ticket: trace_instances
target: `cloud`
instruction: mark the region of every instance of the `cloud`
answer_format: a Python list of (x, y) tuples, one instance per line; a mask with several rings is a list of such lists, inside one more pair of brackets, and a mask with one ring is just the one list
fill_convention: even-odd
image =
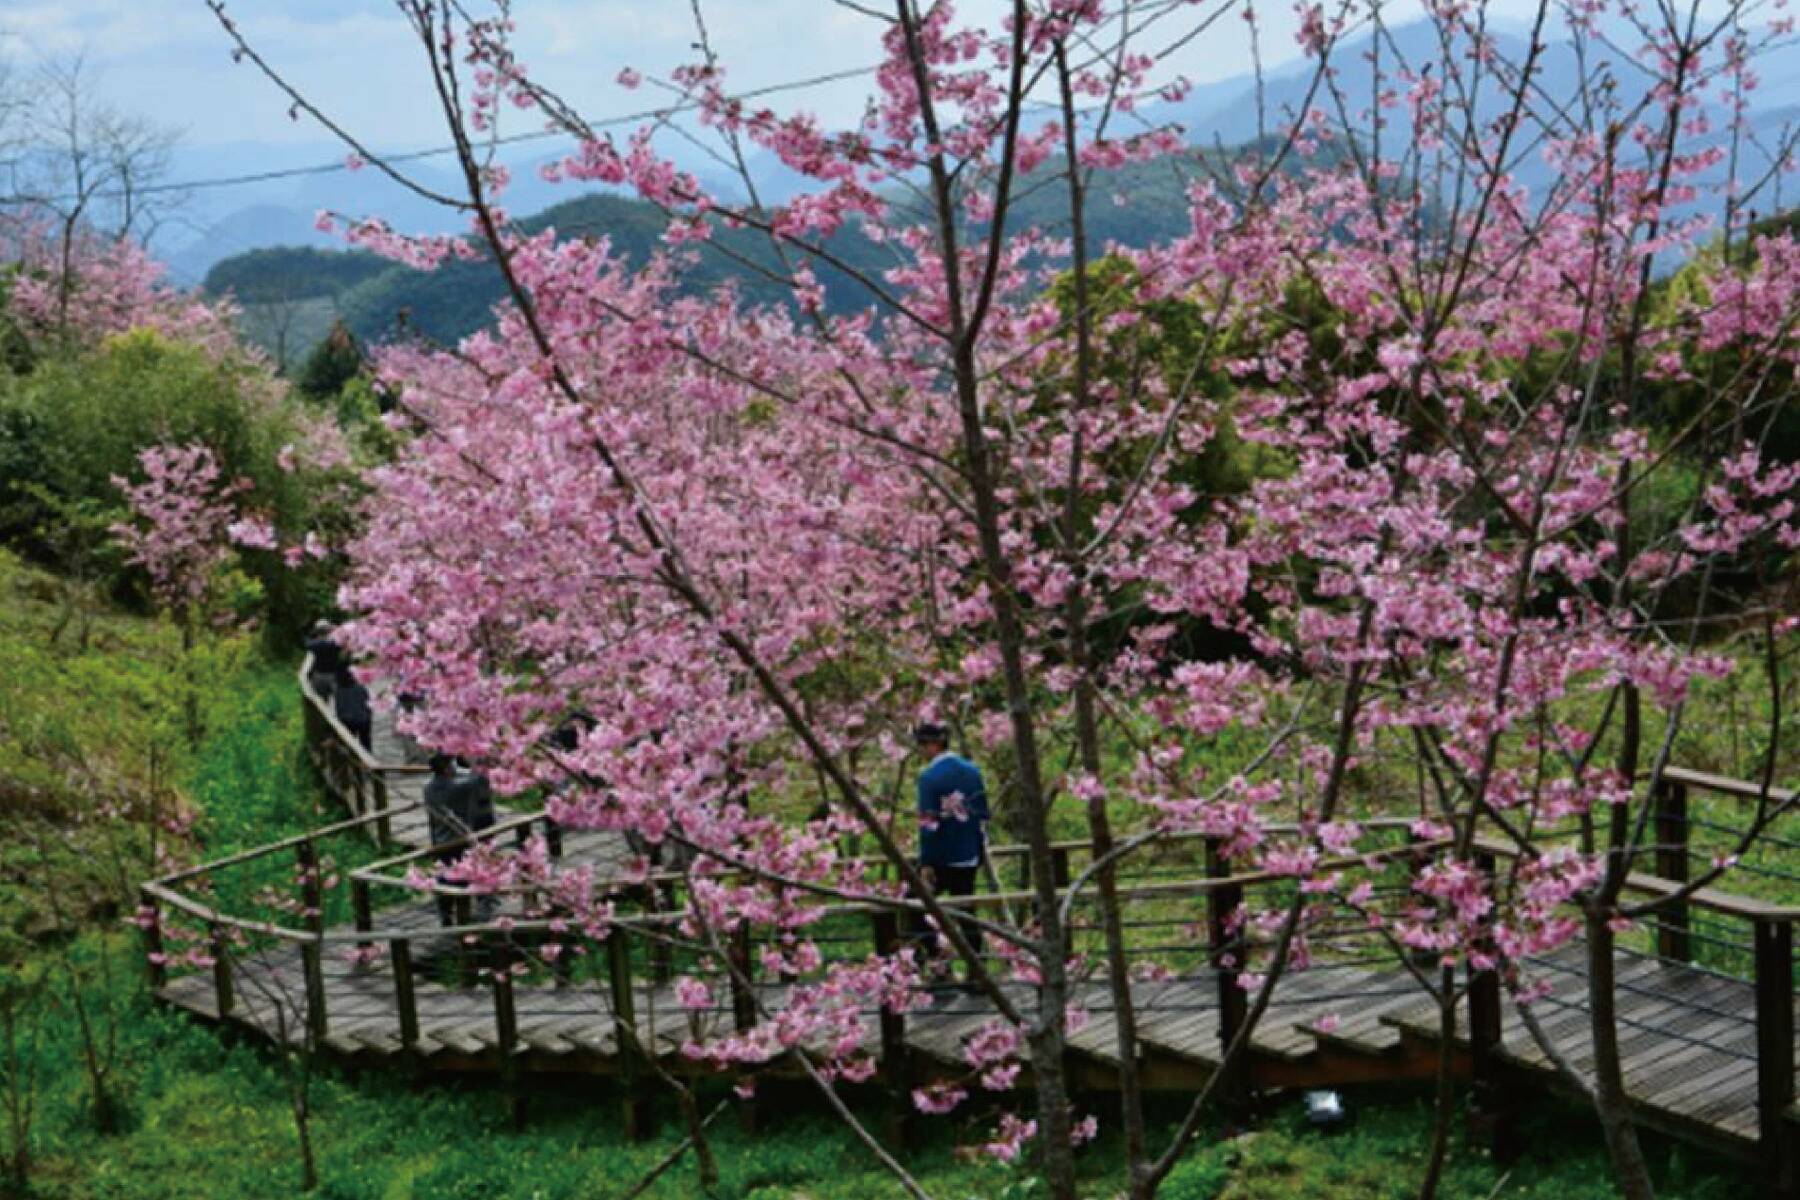
[[(229, 42), (200, 0), (9, 0), (0, 24), (13, 34), (8, 48), (31, 57), (85, 53), (98, 72), (97, 88), (115, 102), (177, 127), (193, 145), (316, 143), (322, 132), (308, 122), (290, 122), (286, 98), (250, 66), (231, 63)], [(260, 51), (302, 92), (371, 143), (383, 148), (403, 148), (440, 142), (444, 134), (418, 50), (404, 21), (382, 0), (236, 0), (229, 12)], [(517, 53), (533, 74), (590, 115), (604, 117), (642, 109), (648, 97), (621, 91), (613, 81), (623, 65), (657, 77), (695, 56), (688, 5), (678, 0), (536, 0), (518, 6)], [(879, 58), (881, 23), (826, 0), (706, 0), (709, 30), (736, 87), (751, 88), (874, 63)], [(1165, 69), (1202, 81), (1244, 69), (1243, 22), (1221, 21)], [(860, 113), (866, 79), (791, 95), (779, 102), (841, 119)], [(1263, 48), (1270, 62), (1292, 57), (1291, 14), (1272, 11), (1263, 15)], [(1186, 8), (1154, 31), (1157, 44), (1172, 42), (1212, 6)], [(994, 23), (1007, 6), (1006, 0), (964, 0), (959, 10), (964, 21)], [(510, 130), (533, 129), (536, 115), (506, 114)]]

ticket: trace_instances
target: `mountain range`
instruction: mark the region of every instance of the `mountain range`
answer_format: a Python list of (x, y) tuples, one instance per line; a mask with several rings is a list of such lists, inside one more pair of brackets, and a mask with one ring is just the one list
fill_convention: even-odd
[[(396, 228), (423, 233), (458, 233), (465, 220), (370, 168), (322, 171), (267, 180), (234, 193), (241, 205), (225, 210), (209, 190), (198, 236), (163, 253), (177, 282), (234, 291), (250, 311), (251, 336), (269, 346), (277, 323), (282, 343), (313, 340), (337, 314), (365, 339), (389, 335), (403, 310), (408, 327), (436, 338), (453, 338), (482, 325), (500, 290), (493, 271), (479, 264), (453, 264), (429, 280), (403, 267), (369, 262), (348, 271), (335, 259), (363, 257), (329, 249), (341, 243), (313, 227), (320, 208), (355, 215), (379, 213)], [(1195, 147), (1223, 149), (1255, 142), (1307, 106), (1360, 114), (1372, 105), (1376, 61), (1392, 88), (1397, 65), (1441, 58), (1436, 30), (1424, 21), (1392, 28), (1381, 41), (1363, 37), (1335, 49), (1333, 89), (1314, 89), (1314, 65), (1299, 59), (1266, 72), (1261, 82), (1242, 74), (1194, 88), (1179, 100), (1145, 105), (1131, 118), (1136, 128), (1178, 124)], [(618, 250), (637, 260), (656, 246), (663, 223), (650, 206), (614, 193), (578, 193), (541, 179), (539, 168), (567, 151), (568, 143), (549, 138), (515, 145), (506, 205), (514, 213), (537, 213), (523, 224), (569, 234), (606, 232)], [(1140, 245), (1168, 236), (1186, 224), (1181, 186), (1166, 169), (1119, 172), (1104, 183), (1129, 204), (1094, 204), (1094, 240)], [(1740, 176), (1768, 166), (1800, 117), (1800, 43), (1778, 38), (1756, 65), (1764, 83), (1749, 96), (1749, 136), (1740, 148)], [(1569, 42), (1548, 39), (1538, 62), (1537, 86), (1543, 97), (1574, 98), (1606, 73), (1616, 79), (1616, 95), (1634, 96), (1648, 78), (1632, 59), (1606, 42), (1590, 43), (1580, 55)], [(767, 205), (790, 200), (807, 182), (766, 152), (756, 151), (746, 161), (760, 199)], [(679, 137), (666, 148), (674, 161), (727, 199), (743, 196), (742, 183)], [(186, 168), (197, 174), (256, 171), (270, 156), (265, 148), (218, 148), (191, 156)], [(457, 183), (448, 157), (411, 160), (407, 172), (427, 187), (455, 195)], [(889, 256), (853, 232), (840, 234), (832, 250), (860, 267), (881, 268)], [(1538, 191), (1554, 180), (1554, 169), (1529, 140), (1514, 170), (1521, 183)], [(1528, 30), (1514, 24), (1489, 30), (1503, 58), (1518, 62), (1528, 50)], [(1028, 199), (1021, 220), (1057, 224), (1060, 198), (1040, 193)], [(1728, 126), (1725, 97), (1709, 97), (1697, 112), (1716, 130), (1699, 141), (1722, 139)], [(735, 251), (770, 266), (761, 238), (741, 233), (719, 237)], [(1384, 111), (1384, 134), (1397, 146), (1410, 134), (1404, 105)], [(722, 279), (728, 268), (715, 255), (693, 280), (698, 287)], [(1502, 99), (1491, 87), (1475, 110), (1484, 121), (1501, 115)], [(848, 301), (843, 279), (821, 270), (830, 301)], [(737, 272), (753, 297), (767, 288), (746, 272)], [(1783, 208), (1780, 197), (1771, 194), (1761, 212)], [(1723, 202), (1713, 195), (1698, 203), (1715, 209)]]

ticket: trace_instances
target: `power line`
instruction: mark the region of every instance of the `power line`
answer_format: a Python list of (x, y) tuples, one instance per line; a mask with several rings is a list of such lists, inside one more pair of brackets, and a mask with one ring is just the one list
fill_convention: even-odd
[[(352, 170), (342, 159), (326, 163), (178, 182), (153, 184), (131, 189), (130, 196), (139, 197), (150, 194), (183, 193), (321, 175)], [(837, 71), (744, 91), (727, 99), (743, 100), (815, 87), (872, 74), (878, 68), (870, 66)], [(627, 126), (695, 110), (700, 105), (690, 102), (669, 107), (648, 109), (594, 121), (589, 127), (596, 130)], [(411, 163), (456, 152), (457, 146), (451, 144), (383, 156), (383, 161), (392, 164)], [(564, 130), (547, 129), (499, 137), (486, 144), (506, 145), (574, 136)], [(119, 199), (127, 194), (123, 190), (95, 193), (94, 199)], [(57, 202), (65, 202), (73, 197), (58, 197)]]

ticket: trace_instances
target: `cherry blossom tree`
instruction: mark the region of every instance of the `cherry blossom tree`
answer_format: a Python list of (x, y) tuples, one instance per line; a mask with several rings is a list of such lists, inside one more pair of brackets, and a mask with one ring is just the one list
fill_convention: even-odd
[(235, 333), (236, 310), (229, 301), (206, 301), (167, 285), (162, 265), (134, 240), (108, 237), (82, 225), (60, 232), (48, 218), (26, 214), (0, 228), (0, 260), (11, 265), (11, 277), (5, 293), (6, 314), (33, 340), (91, 347), (107, 336), (139, 328), (151, 328), (174, 340), (197, 345), (216, 358), (246, 354)]
[(222, 480), (215, 455), (202, 443), (181, 446), (153, 446), (140, 453), (139, 462), (146, 478), (140, 484), (115, 478), (137, 522), (116, 524), (114, 531), (133, 564), (145, 568), (158, 599), (172, 610), (191, 611), (204, 600), (216, 573), (231, 557), (228, 535), (236, 515), (230, 500), (237, 487)]
[(167, 302), (174, 293), (155, 287), (160, 269), (143, 249), (186, 197), (165, 183), (176, 131), (98, 98), (94, 67), (79, 55), (65, 59), (45, 59), (29, 69), (0, 72), (0, 248), (22, 273), (20, 303), (8, 305), (37, 334), (52, 333), (60, 338), (109, 332), (151, 322), (140, 320), (108, 325), (158, 291), (157, 317), (191, 326), (202, 319), (202, 305), (184, 313)]
[(267, 548), (274, 542), (264, 520), (240, 513), (237, 501), (249, 488), (246, 480), (224, 480), (216, 456), (204, 443), (154, 445), (137, 456), (145, 478), (139, 484), (115, 476), (114, 483), (123, 494), (132, 519), (114, 524), (111, 531), (130, 563), (146, 571), (154, 599), (173, 616), (180, 631), (189, 740), (197, 743), (201, 733), (194, 654), (199, 639), (210, 626), (233, 623), (237, 616), (219, 590), (225, 573), (235, 560), (234, 544)]
[[(1781, 562), (1796, 547), (1795, 470), (1758, 453), (1759, 434), (1792, 395), (1796, 248), (1783, 233), (1724, 263), (1704, 301), (1656, 305), (1657, 268), (1714, 237), (1741, 241), (1755, 196), (1788, 165), (1785, 145), (1754, 170), (1741, 119), (1757, 46), (1749, 12), (1541, 5), (1522, 44), (1502, 43), (1479, 6), (1427, 4), (1430, 49), (1401, 54), (1378, 6), (1304, 8), (1305, 98), (1242, 151), (1196, 155), (1155, 112), (1181, 89), (1154, 48), (1199, 36), (1237, 5), (1015, 0), (994, 29), (962, 24), (948, 2), (867, 9), (882, 52), (868, 109), (843, 129), (734, 96), (696, 5), (698, 62), (659, 82), (714, 135), (727, 163), (766, 150), (814, 186), (785, 205), (712, 192), (657, 153), (654, 126), (617, 143), (515, 58), (508, 7), (400, 0), (458, 153), (464, 193), (432, 193), (297, 91), (215, 2), (235, 49), (376, 168), (469, 214), (473, 240), (407, 237), (374, 218), (324, 218), (353, 242), (424, 267), (483, 248), (509, 287), (493, 326), (452, 351), (393, 346), (376, 359), (408, 441), (375, 488), (344, 603), (359, 616), (343, 635), (394, 688), (427, 697), (410, 727), (427, 744), (484, 761), (502, 790), (549, 789), (559, 823), (624, 830), (684, 852), (684, 938), (731, 972), (730, 939), (753, 927), (767, 937), (766, 969), (802, 980), (748, 1028), (695, 1041), (693, 1055), (742, 1069), (790, 1055), (825, 1089), (872, 1073), (859, 1022), (869, 996), (900, 1012), (924, 1003), (917, 948), (829, 964), (808, 933), (830, 901), (852, 899), (932, 921), (996, 1013), (965, 1049), (969, 1076), (919, 1088), (927, 1113), (1028, 1084), (987, 1141), (1001, 1159), (1030, 1155), (1053, 1197), (1076, 1195), (1072, 1149), (1111, 1117), (1075, 1109), (1063, 1060), (1097, 981), (1118, 1046), (1121, 1126), (1133, 1199), (1154, 1196), (1239, 1064), (1284, 975), (1321, 962), (1346, 916), (1393, 950), (1452, 1023), (1468, 970), (1501, 972), (1529, 1014), (1534, 956), (1586, 937), (1595, 1066), (1570, 1078), (1593, 1098), (1626, 1195), (1651, 1194), (1624, 1097), (1610, 979), (1627, 875), (1650, 843), (1638, 779), (1667, 767), (1692, 682), (1727, 666), (1704, 642), (1721, 562)], [(1123, 870), (1179, 833), (1212, 837), (1231, 867), (1290, 882), (1244, 915), (1235, 964), (1249, 1013), (1172, 1137), (1154, 1146), (1144, 1116)], [(882, 800), (905, 758), (902, 730), (925, 714), (950, 719), (987, 760), (1006, 762), (1003, 821), (1026, 845), (1030, 900), (1019, 922), (950, 914), (924, 883)], [(601, 241), (523, 235), (507, 220), (494, 133), (507, 110), (540, 116), (578, 142), (552, 176), (630, 189), (668, 214), (668, 253), (633, 268)], [(1090, 244), (1090, 206), (1145, 170), (1169, 170), (1187, 189), (1188, 231), (1148, 248)], [(682, 271), (723, 229), (760, 231), (771, 257), (739, 264), (788, 288), (784, 308), (680, 290)], [(614, 899), (531, 855), (471, 859), (463, 876), (493, 888), (528, 880), (604, 935)], [(1727, 457), (1692, 456), (1697, 428), (1653, 425), (1659, 388), (1699, 387), (1707, 428), (1733, 431)], [(1396, 815), (1412, 822), (1423, 863), (1398, 900), (1377, 890), (1379, 829)], [(1576, 98), (1542, 94), (1553, 16), (1583, 73)], [(1052, 841), (1083, 827), (1095, 857), (1068, 888), (1057, 884)], [(1449, 1110), (1449, 1027), (1426, 1193), (1436, 1186)], [(1679, 468), (1697, 481), (1692, 500), (1671, 507), (1655, 487)], [(1201, 468), (1234, 446), (1245, 466), (1229, 487)], [(1776, 816), (1771, 759), (1747, 841)], [(827, 307), (825, 278), (860, 289), (861, 308)], [(1739, 614), (1773, 644), (1778, 621), (1752, 600)], [(1040, 194), (1059, 197), (1048, 224), (1016, 216)], [(1729, 346), (1738, 372), (1700, 374), (1699, 360)], [(879, 271), (846, 250), (855, 238), (889, 256)], [(800, 821), (793, 800), (812, 786), (823, 809)], [(874, 861), (842, 852), (850, 833), (874, 847)], [(1352, 35), (1368, 35), (1366, 56), (1338, 61)]]

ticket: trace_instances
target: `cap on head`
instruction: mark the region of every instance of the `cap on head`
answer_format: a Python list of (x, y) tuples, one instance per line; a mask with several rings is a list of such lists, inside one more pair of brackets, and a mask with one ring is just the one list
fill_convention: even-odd
[(937, 722), (926, 721), (916, 724), (913, 731), (914, 744), (946, 746), (949, 744), (949, 733), (947, 727)]
[(429, 769), (435, 775), (445, 775), (451, 772), (455, 761), (449, 754), (437, 753), (431, 756), (429, 760)]
[(323, 636), (332, 632), (332, 625), (328, 620), (320, 619), (314, 622), (311, 631), (315, 636)]

